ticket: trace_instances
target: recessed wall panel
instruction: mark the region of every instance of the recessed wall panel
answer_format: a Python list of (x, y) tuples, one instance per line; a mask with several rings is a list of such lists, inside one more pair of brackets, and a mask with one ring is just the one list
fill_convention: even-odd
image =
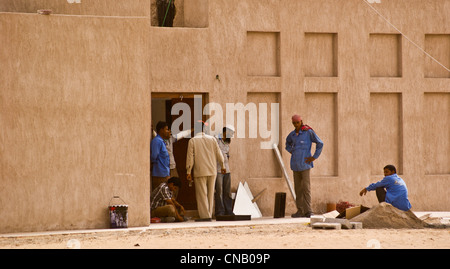
[(247, 48), (246, 52), (247, 66), (247, 72), (248, 76), (280, 76), (280, 36), (279, 32), (247, 32)]
[[(248, 167), (247, 173), (249, 178), (275, 178), (282, 177), (282, 171), (275, 154), (269, 143), (265, 149), (266, 144), (276, 139), (280, 133), (279, 124), (280, 120), (278, 111), (272, 107), (271, 103), (280, 104), (280, 93), (248, 93), (247, 98), (247, 106), (250, 110), (245, 113), (246, 126), (246, 130), (245, 134), (248, 138), (245, 143), (247, 155)], [(279, 146), (280, 154), (289, 154), (283, 148)], [(278, 137), (279, 140), (278, 145), (285, 145), (281, 141), (282, 137)], [(275, 118), (272, 122), (272, 112)], [(251, 108), (256, 108), (256, 112)], [(267, 110), (262, 107), (266, 106)]]
[(439, 64), (428, 56), (424, 55), (425, 61), (425, 78), (450, 78), (450, 72), (445, 69), (441, 64), (448, 68), (450, 68), (450, 34), (426, 34), (425, 37), (425, 51), (430, 54), (433, 58), (439, 62)]
[(450, 174), (450, 93), (426, 93), (424, 96), (424, 110), (425, 125), (421, 129), (424, 133), (423, 137), (424, 153), (425, 174)]
[[(315, 166), (313, 170), (313, 175), (318, 176), (338, 176), (338, 134), (337, 97), (337, 93), (308, 93), (305, 95), (306, 101), (306, 107), (303, 117), (304, 124), (310, 125), (324, 143), (324, 147), (318, 160), (315, 161)], [(311, 154), (314, 154), (316, 144), (313, 143)]]
[(371, 175), (383, 175), (383, 167), (389, 164), (396, 166), (398, 174), (401, 174), (403, 169), (403, 148), (402, 107), (402, 94), (398, 93), (371, 93), (370, 98), (370, 133), (368, 134), (370, 138), (370, 157)]
[(401, 34), (370, 34), (370, 77), (402, 77), (402, 55)]
[(338, 61), (337, 56), (337, 33), (305, 33), (305, 50), (303, 62), (304, 72), (305, 77), (335, 77), (338, 75), (337, 64)]

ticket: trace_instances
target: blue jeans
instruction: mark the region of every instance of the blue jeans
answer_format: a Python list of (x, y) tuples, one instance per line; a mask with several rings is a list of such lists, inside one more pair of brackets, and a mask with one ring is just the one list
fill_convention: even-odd
[(218, 173), (216, 178), (215, 191), (215, 215), (232, 215), (232, 209), (231, 186), (231, 178), (230, 173), (223, 174)]

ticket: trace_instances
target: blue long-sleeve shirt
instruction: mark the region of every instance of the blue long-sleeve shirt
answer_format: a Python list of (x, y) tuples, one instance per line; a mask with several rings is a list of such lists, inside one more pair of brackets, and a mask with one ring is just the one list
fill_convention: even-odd
[(285, 149), (291, 153), (290, 166), (293, 171), (302, 171), (307, 170), (313, 168), (313, 162), (306, 163), (304, 158), (311, 157), (311, 151), (312, 143), (316, 143), (316, 149), (313, 156), (316, 160), (320, 156), (323, 146), (323, 142), (312, 129), (303, 131), (301, 129), (297, 135), (295, 130), (288, 135), (286, 139), (286, 145)]
[(396, 174), (384, 177), (380, 182), (370, 184), (366, 189), (369, 191), (377, 190), (376, 189), (381, 187), (386, 189), (386, 195), (385, 202), (386, 202), (403, 211), (408, 211), (412, 207), (408, 199), (408, 191), (405, 182)]
[(150, 158), (153, 165), (152, 176), (161, 177), (165, 177), (170, 175), (170, 157), (168, 152), (164, 140), (158, 134), (151, 142), (151, 154)]

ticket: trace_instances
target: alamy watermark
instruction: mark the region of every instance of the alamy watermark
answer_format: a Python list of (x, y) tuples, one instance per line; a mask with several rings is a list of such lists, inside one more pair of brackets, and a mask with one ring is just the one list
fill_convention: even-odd
[(79, 240), (75, 239), (71, 239), (69, 240), (68, 240), (66, 244), (66, 248), (71, 249), (81, 249), (81, 242)]
[[(194, 95), (194, 109), (193, 113), (194, 119), (194, 123), (191, 122), (192, 111), (190, 106), (186, 103), (181, 102), (174, 104), (171, 111), (171, 115), (181, 115), (173, 121), (171, 128), (173, 135), (185, 130), (190, 130), (194, 125), (194, 133), (200, 132), (201, 125), (195, 123), (202, 119), (203, 115), (210, 116), (206, 123), (208, 127), (208, 133), (213, 135), (221, 133), (224, 126), (229, 125), (233, 126), (235, 130), (235, 138), (261, 138), (266, 140), (260, 143), (260, 149), (272, 149), (274, 144), (278, 146), (279, 138), (279, 103), (270, 103), (270, 130), (268, 130), (269, 126), (268, 121), (269, 117), (268, 112), (269, 103), (248, 103), (244, 105), (243, 103), (226, 103), (225, 109), (219, 104), (214, 102), (206, 104), (202, 110), (202, 95)], [(248, 137), (246, 137), (246, 112), (248, 112)], [(235, 114), (237, 120), (235, 121)]]
[(381, 244), (379, 240), (375, 239), (371, 239), (369, 240), (368, 240), (366, 244), (367, 248), (376, 249), (381, 249)]

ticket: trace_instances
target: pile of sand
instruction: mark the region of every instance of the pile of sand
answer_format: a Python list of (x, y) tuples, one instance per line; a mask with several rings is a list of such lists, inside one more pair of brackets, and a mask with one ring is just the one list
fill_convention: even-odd
[(396, 208), (390, 204), (383, 202), (373, 207), (369, 210), (351, 219), (350, 221), (355, 222), (363, 222), (363, 228), (387, 228), (400, 229), (404, 228), (409, 229), (419, 229), (423, 228), (428, 227), (427, 223), (418, 218), (412, 211), (403, 211)]

